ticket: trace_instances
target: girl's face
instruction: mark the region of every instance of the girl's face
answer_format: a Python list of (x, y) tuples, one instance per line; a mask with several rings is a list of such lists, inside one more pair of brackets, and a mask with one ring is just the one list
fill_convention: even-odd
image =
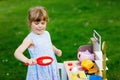
[(34, 23), (34, 20), (31, 24), (31, 28), (32, 32), (34, 32), (36, 34), (42, 34), (46, 28), (46, 21), (41, 21), (39, 22), (35, 21)]

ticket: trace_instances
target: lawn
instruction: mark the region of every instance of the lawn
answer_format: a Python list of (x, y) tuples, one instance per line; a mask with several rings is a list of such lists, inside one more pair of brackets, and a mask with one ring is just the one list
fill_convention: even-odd
[[(120, 68), (119, 70), (120, 64), (120, 59), (119, 61), (120, 53), (120, 46), (119, 48), (120, 42), (120, 35), (119, 37), (120, 31), (120, 1), (118, 0), (63, 0), (23, 0), (25, 1), (19, 0), (0, 0), (0, 80), (25, 80), (27, 68), (23, 63), (15, 59), (13, 55), (15, 50), (20, 44), (24, 38), (29, 32), (29, 28), (27, 24), (27, 12), (30, 7), (37, 6), (42, 6), (46, 7), (47, 10), (49, 15), (49, 19), (50, 19), (47, 25), (47, 30), (50, 32), (53, 44), (59, 48), (63, 51), (63, 53), (62, 57), (57, 57), (58, 62), (62, 62), (68, 60), (73, 60), (77, 59), (77, 50), (79, 46), (86, 44), (90, 44), (90, 37), (92, 37), (92, 33), (94, 29), (102, 36), (102, 41), (106, 41), (107, 45), (107, 56), (109, 59), (107, 63), (107, 65), (109, 69), (107, 72), (107, 76), (108, 80), (116, 80), (120, 79)], [(27, 51), (26, 50), (25, 55), (29, 57), (29, 55)]]

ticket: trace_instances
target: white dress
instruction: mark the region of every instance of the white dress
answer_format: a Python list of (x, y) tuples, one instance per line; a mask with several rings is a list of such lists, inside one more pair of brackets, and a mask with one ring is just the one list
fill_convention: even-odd
[(44, 31), (44, 33), (40, 35), (35, 34), (32, 32), (26, 37), (28, 37), (32, 40), (34, 44), (34, 48), (31, 49), (30, 47), (28, 50), (31, 57), (32, 58), (36, 59), (37, 58), (41, 56), (50, 56), (54, 59), (53, 60), (52, 64), (51, 64), (47, 66), (41, 66), (37, 64), (36, 65), (28, 66), (28, 70), (26, 80), (60, 80), (59, 71), (57, 67), (57, 61), (55, 55), (53, 51), (53, 49), (51, 41), (50, 35), (48, 31)]

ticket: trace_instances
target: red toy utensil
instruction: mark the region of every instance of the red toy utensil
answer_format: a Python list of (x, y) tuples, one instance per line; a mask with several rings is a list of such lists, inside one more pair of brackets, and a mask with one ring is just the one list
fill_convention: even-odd
[[(39, 64), (41, 66), (45, 66), (49, 65), (53, 62), (53, 58), (49, 56), (43, 56), (41, 57), (40, 57), (36, 59), (38, 65)], [(25, 63), (26, 66), (30, 65), (28, 64), (30, 63)]]

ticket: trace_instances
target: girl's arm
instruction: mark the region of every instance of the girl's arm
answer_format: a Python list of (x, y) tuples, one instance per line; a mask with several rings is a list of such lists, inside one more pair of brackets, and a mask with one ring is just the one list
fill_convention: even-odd
[(29, 63), (31, 66), (34, 62), (35, 65), (36, 61), (32, 59), (29, 59), (23, 55), (24, 51), (32, 44), (32, 40), (28, 38), (25, 38), (22, 43), (16, 50), (14, 54), (15, 58), (25, 63)]
[(61, 50), (57, 48), (53, 45), (53, 50), (55, 54), (56, 52), (57, 56), (62, 56), (62, 51)]

